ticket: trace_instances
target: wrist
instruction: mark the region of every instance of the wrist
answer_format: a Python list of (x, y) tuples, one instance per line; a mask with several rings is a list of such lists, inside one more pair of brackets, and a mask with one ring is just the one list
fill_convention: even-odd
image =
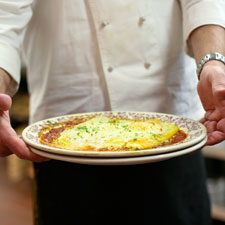
[(225, 73), (225, 64), (222, 63), (222, 62), (215, 60), (211, 60), (206, 63), (205, 64), (201, 72), (200, 76), (200, 80), (202, 80), (206, 79), (211, 82), (213, 81), (211, 80), (216, 80), (223, 79), (224, 81)]
[(197, 66), (197, 68), (196, 72), (199, 80), (200, 80), (200, 76), (201, 72), (206, 65), (211, 65), (215, 66), (215, 65), (219, 66), (223, 65), (224, 67), (225, 63), (225, 57), (219, 53), (215, 52), (213, 53), (211, 53), (206, 55), (202, 58), (200, 62)]
[(218, 67), (216, 66), (222, 67), (220, 66), (225, 67), (225, 64), (223, 62), (216, 60), (211, 60), (207, 62), (206, 62), (204, 66), (204, 67), (211, 66), (215, 66)]

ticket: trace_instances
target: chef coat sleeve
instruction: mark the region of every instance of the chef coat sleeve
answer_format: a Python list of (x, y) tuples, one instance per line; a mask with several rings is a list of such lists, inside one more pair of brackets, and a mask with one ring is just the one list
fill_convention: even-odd
[(204, 25), (217, 25), (221, 26), (225, 28), (225, 0), (180, 0), (181, 8), (182, 6), (183, 20), (183, 31), (184, 43), (185, 49), (187, 53), (188, 54), (193, 57), (193, 52), (189, 41), (189, 37), (192, 31), (197, 28)]
[(11, 84), (8, 88), (12, 94), (16, 92), (20, 80), (21, 58), (21, 47), (27, 23), (28, 23), (32, 15), (32, 8), (31, 8), (33, 0), (0, 0), (0, 67), (7, 71), (13, 79), (12, 80)]

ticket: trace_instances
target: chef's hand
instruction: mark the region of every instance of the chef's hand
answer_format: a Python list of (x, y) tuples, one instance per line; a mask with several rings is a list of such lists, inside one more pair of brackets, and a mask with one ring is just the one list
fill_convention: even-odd
[(30, 151), (23, 140), (16, 134), (15, 130), (11, 127), (9, 115), (9, 110), (11, 106), (11, 97), (5, 94), (0, 94), (0, 157), (4, 157), (13, 154), (13, 153), (19, 157), (19, 158), (29, 160), (36, 162), (40, 162), (49, 160), (45, 158), (37, 155)]
[(208, 138), (207, 145), (211, 145), (216, 144), (224, 140), (225, 140), (225, 66), (222, 62), (214, 60), (207, 62), (204, 66), (200, 75), (200, 80), (198, 84), (197, 90), (203, 106), (206, 112), (204, 118), (200, 121), (206, 126), (208, 134)]

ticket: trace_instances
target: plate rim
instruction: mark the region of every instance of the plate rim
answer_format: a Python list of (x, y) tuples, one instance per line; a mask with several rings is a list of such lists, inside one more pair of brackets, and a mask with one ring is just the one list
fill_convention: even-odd
[[(130, 157), (146, 155), (152, 155), (179, 150), (179, 149), (188, 147), (200, 142), (207, 136), (207, 131), (205, 126), (199, 122), (189, 118), (171, 114), (155, 112), (149, 112), (129, 111), (102, 111), (98, 112), (92, 112), (84, 113), (70, 114), (61, 116), (53, 117), (38, 121), (29, 125), (23, 130), (22, 135), (23, 140), (27, 143), (27, 145), (47, 152), (59, 154), (64, 155), (69, 155), (91, 157), (126, 157), (130, 156)], [(42, 123), (46, 125), (48, 120), (55, 120), (64, 118), (68, 118), (68, 120), (74, 117), (94, 115), (97, 114), (108, 114), (106, 113), (119, 114), (117, 113), (139, 114), (152, 115), (156, 116), (158, 115), (165, 116), (169, 116), (174, 118), (183, 119), (190, 122), (198, 124), (201, 128), (203, 134), (193, 140), (189, 142), (185, 142), (180, 144), (161, 147), (153, 149), (138, 150), (132, 151), (109, 152), (86, 151), (72, 150), (67, 150), (45, 145), (40, 143), (35, 143), (26, 137), (27, 132), (34, 126), (38, 126)]]

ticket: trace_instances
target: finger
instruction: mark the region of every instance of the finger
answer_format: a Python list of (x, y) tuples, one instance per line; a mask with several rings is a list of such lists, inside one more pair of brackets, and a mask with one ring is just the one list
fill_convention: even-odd
[(34, 162), (38, 162), (36, 163), (41, 162), (45, 162), (50, 160), (50, 159), (36, 154), (34, 153), (28, 148), (29, 149), (28, 156), (27, 160), (33, 161)]
[(209, 145), (214, 145), (219, 143), (225, 140), (225, 133), (218, 131), (214, 131), (214, 132), (208, 135), (208, 139), (206, 144)]
[[(19, 158), (29, 160), (36, 162), (46, 161), (47, 159), (32, 152), (30, 150), (22, 139), (18, 137), (16, 133), (12, 128), (9, 121), (2, 119), (4, 120), (0, 120), (1, 124), (0, 131), (1, 143), (1, 147), (0, 152), (5, 156), (10, 154), (10, 151), (19, 157)], [(2, 112), (2, 114), (6, 113), (7, 112)]]
[(209, 133), (211, 133), (217, 129), (217, 122), (215, 121), (207, 121), (207, 123), (206, 121), (204, 125), (206, 126), (208, 134)]
[(208, 111), (205, 116), (207, 120), (215, 121), (219, 121), (222, 117), (223, 119), (223, 114), (221, 114), (221, 110), (220, 107), (218, 107), (213, 110)]
[(201, 118), (199, 122), (203, 124), (207, 121), (205, 118), (202, 118), (202, 120)]
[(5, 157), (10, 155), (13, 154), (8, 148), (4, 148), (3, 150), (1, 147), (0, 152), (0, 157)]
[(5, 94), (0, 94), (0, 110), (2, 111), (6, 111), (10, 109), (12, 102), (11, 97)]
[(13, 136), (15, 135), (8, 137), (7, 147), (16, 155), (20, 158), (22, 159), (29, 160), (35, 162), (41, 162), (49, 160), (49, 159), (46, 158), (38, 155), (32, 152), (27, 146), (24, 141), (17, 136)]
[[(29, 155), (30, 153), (29, 158), (29, 160), (36, 162), (40, 162), (49, 161), (50, 159), (36, 154), (32, 152), (30, 148), (28, 148), (30, 147), (26, 145), (26, 142), (25, 144), (29, 150)], [(24, 142), (21, 136), (20, 135), (17, 137), (20, 137), (18, 138)]]
[(217, 123), (217, 130), (221, 131), (221, 132), (225, 133), (225, 118), (221, 120)]
[(211, 109), (212, 110), (207, 110), (205, 114), (205, 118), (208, 120), (210, 120), (212, 114), (214, 110), (213, 108), (213, 110)]

